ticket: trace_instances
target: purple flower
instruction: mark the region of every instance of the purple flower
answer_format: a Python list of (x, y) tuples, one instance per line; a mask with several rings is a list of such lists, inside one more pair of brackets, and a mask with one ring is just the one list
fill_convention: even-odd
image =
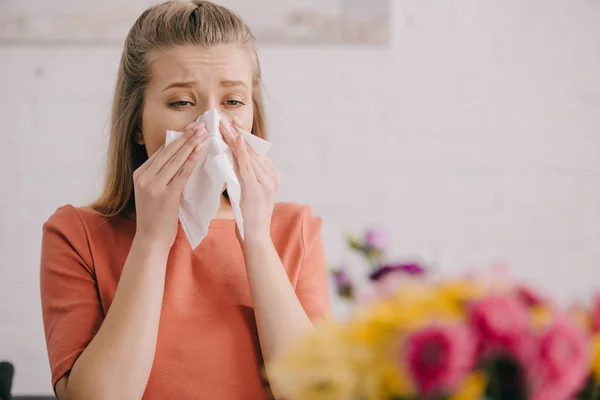
[(383, 266), (379, 268), (369, 275), (369, 278), (374, 281), (379, 280), (388, 275), (392, 273), (402, 273), (414, 276), (419, 276), (425, 274), (425, 269), (420, 265), (416, 263), (408, 263), (406, 264), (388, 264)]
[(367, 231), (365, 235), (365, 239), (366, 243), (369, 248), (377, 250), (381, 252), (385, 250), (388, 245), (388, 237), (385, 231), (381, 229), (372, 229)]

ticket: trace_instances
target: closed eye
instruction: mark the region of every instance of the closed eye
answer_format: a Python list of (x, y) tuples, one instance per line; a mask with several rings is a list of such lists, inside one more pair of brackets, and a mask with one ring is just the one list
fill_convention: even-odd
[(227, 106), (235, 108), (240, 107), (246, 104), (238, 100), (228, 100), (225, 102)]
[(189, 101), (175, 101), (177, 102), (173, 102), (169, 103), (169, 106), (176, 108), (185, 108), (189, 106), (193, 106), (193, 103)]

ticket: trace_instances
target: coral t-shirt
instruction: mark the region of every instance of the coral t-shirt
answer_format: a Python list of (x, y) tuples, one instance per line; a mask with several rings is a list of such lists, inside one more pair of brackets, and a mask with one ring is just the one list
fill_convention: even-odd
[[(264, 399), (266, 394), (262, 376), (262, 358), (243, 255), (236, 236), (234, 220), (212, 220), (207, 237), (193, 251), (180, 225), (168, 258), (164, 294), (155, 357), (143, 400), (166, 399)], [(58, 209), (44, 224), (41, 263), (41, 295), (44, 325), (53, 385), (69, 371), (99, 329), (114, 297), (118, 282), (135, 234), (136, 222), (120, 217), (105, 218), (90, 210), (66, 205)], [(310, 207), (278, 202), (273, 213), (271, 232), (272, 239), (295, 292), (308, 316), (312, 319), (329, 314), (330, 306), (325, 257), (320, 231), (321, 219), (313, 215)]]

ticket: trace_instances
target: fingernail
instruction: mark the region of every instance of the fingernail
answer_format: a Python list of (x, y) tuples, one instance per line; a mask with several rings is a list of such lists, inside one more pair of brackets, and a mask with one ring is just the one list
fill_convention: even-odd
[(190, 123), (184, 128), (187, 130), (192, 128), (196, 123), (195, 121)]
[(233, 118), (235, 123), (239, 126), (241, 126), (241, 120), (238, 116), (234, 116), (234, 118)]
[(201, 128), (200, 128), (196, 131), (196, 135), (199, 136), (201, 136), (206, 133), (206, 129), (203, 127)]
[(203, 122), (200, 122), (196, 123), (198, 124), (197, 126), (201, 129), (205, 128), (206, 126), (205, 122), (201, 121)]
[(197, 144), (194, 150), (195, 152), (199, 152), (202, 148), (202, 144), (198, 144), (198, 146)]

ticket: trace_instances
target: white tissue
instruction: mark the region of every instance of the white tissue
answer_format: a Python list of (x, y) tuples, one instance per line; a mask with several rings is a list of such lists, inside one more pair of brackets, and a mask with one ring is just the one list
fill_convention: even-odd
[[(211, 109), (196, 119), (205, 123), (208, 135), (204, 142), (201, 156), (184, 189), (179, 209), (179, 219), (192, 248), (195, 249), (206, 236), (208, 232), (210, 222), (214, 219), (218, 211), (223, 187), (225, 184), (232, 207), (235, 219), (242, 239), (244, 238), (243, 223), (243, 218), (240, 207), (241, 185), (233, 166), (233, 157), (230, 149), (220, 133), (219, 122), (222, 117), (216, 109)], [(237, 130), (258, 155), (265, 157), (271, 146), (269, 142), (238, 128)], [(166, 145), (168, 145), (183, 133), (167, 130), (166, 137)]]

